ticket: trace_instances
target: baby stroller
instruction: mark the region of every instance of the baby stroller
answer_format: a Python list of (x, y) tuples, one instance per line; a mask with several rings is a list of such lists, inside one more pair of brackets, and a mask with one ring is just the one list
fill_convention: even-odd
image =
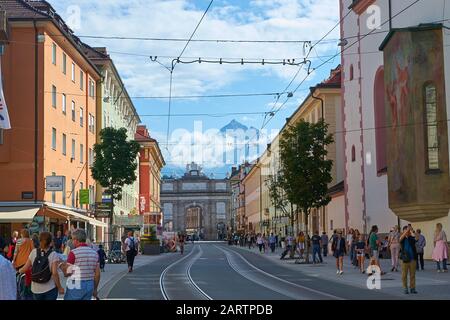
[(31, 290), (31, 282), (29, 285), (27, 282), (27, 278), (26, 274), (22, 274), (18, 273), (16, 277), (17, 289), (17, 300), (33, 300), (33, 296)]
[(125, 255), (122, 252), (122, 243), (119, 241), (114, 241), (111, 246), (111, 251), (110, 249), (107, 258), (108, 263), (119, 263), (119, 264), (127, 260), (126, 259)]

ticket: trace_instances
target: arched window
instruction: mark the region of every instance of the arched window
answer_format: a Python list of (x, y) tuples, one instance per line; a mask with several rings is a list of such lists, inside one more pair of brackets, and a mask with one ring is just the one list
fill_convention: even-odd
[(353, 63), (350, 67), (350, 81), (354, 79), (354, 70)]
[(425, 105), (425, 118), (426, 142), (427, 168), (431, 170), (435, 170), (439, 169), (439, 156), (438, 133), (437, 110), (437, 91), (436, 87), (433, 83), (429, 83), (425, 85), (424, 92), (425, 97), (424, 101)]
[(377, 173), (385, 170), (387, 166), (386, 147), (386, 128), (385, 105), (385, 95), (384, 74), (384, 70), (381, 66), (377, 72), (375, 77), (374, 86), (374, 108), (375, 128), (376, 150), (376, 157)]
[(353, 144), (351, 151), (352, 162), (355, 162), (356, 158), (356, 154), (355, 147)]

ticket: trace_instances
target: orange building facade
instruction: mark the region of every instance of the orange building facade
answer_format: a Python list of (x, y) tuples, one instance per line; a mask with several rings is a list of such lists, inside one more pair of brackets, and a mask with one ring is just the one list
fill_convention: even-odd
[[(0, 148), (0, 225), (4, 234), (27, 225), (54, 232), (67, 230), (70, 226), (86, 228), (91, 238), (102, 242), (97, 236), (105, 224), (94, 219), (91, 214), (93, 209), (95, 189), (95, 182), (91, 176), (90, 165), (93, 161), (93, 146), (96, 141), (96, 82), (100, 80), (100, 75), (97, 69), (87, 58), (81, 49), (81, 43), (71, 32), (65, 24), (54, 12), (50, 5), (40, 2), (36, 3), (34, 8), (29, 2), (4, 0), (1, 8), (6, 11), (10, 30), (1, 60), (5, 98), (8, 106), (12, 129), (3, 131), (3, 140)], [(46, 176), (64, 176), (63, 191), (46, 191)], [(80, 193), (82, 189), (89, 189), (89, 204), (80, 205)]]

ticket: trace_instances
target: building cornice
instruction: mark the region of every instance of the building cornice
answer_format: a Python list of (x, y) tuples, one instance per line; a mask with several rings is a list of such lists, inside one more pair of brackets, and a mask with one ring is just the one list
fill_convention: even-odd
[(353, 0), (352, 4), (350, 5), (348, 9), (352, 10), (359, 15), (360, 15), (365, 12), (370, 5), (374, 4), (376, 0)]

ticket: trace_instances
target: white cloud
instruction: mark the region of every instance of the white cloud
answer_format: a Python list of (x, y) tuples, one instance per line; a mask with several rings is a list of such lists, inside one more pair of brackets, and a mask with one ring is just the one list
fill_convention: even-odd
[(278, 134), (279, 130), (271, 130), (263, 129), (258, 134), (254, 128), (250, 128), (246, 131), (240, 130), (230, 130), (222, 134), (218, 128), (204, 130), (202, 121), (194, 121), (194, 130), (182, 128), (177, 128), (171, 133), (167, 144), (166, 133), (160, 132), (151, 132), (152, 137), (158, 140), (165, 159), (170, 159), (168, 164), (172, 167), (177, 168), (184, 168), (186, 164), (192, 162), (201, 163), (205, 169), (209, 169), (220, 168), (229, 165), (238, 165), (246, 160), (253, 161), (259, 155), (274, 138)]
[[(245, 11), (238, 7), (229, 5), (218, 7), (213, 6), (198, 30), (195, 38), (220, 39), (266, 39), (313, 40), (318, 39), (338, 21), (338, 6), (335, 0), (314, 1), (310, 0), (255, 0), (250, 3), (251, 10)], [(188, 38), (202, 15), (204, 8), (194, 6), (193, 2), (185, 0), (127, 0), (104, 0), (100, 1), (82, 0), (50, 0), (64, 18), (69, 19), (70, 13), (64, 11), (73, 4), (81, 8), (81, 29), (75, 32), (79, 35), (96, 35), (134, 37)], [(194, 64), (177, 66), (174, 75), (174, 95), (195, 94), (202, 94), (220, 89), (248, 75), (249, 71), (258, 72), (263, 76), (286, 80), (290, 79), (295, 69), (285, 66), (234, 66)], [(169, 73), (164, 68), (144, 57), (135, 57), (127, 55), (111, 54), (131, 95), (153, 95), (164, 96), (168, 95)], [(302, 47), (297, 44), (232, 44), (191, 42), (185, 53), (184, 57), (289, 58), (297, 58), (302, 56)], [(178, 56), (184, 46), (185, 42), (167, 42), (82, 39), (92, 46), (107, 46), (109, 51), (164, 56)], [(330, 46), (319, 46), (317, 51), (321, 54), (330, 49)], [(161, 62), (170, 65), (170, 59), (159, 58)], [(330, 37), (334, 38), (338, 37), (338, 27)]]

